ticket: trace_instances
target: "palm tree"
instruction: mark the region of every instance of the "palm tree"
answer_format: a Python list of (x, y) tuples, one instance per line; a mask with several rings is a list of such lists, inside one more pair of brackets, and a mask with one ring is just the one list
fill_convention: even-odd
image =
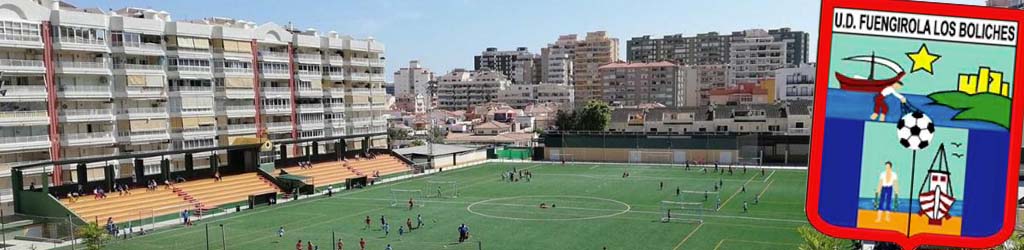
[(797, 231), (804, 240), (804, 242), (797, 248), (801, 250), (829, 250), (850, 249), (850, 245), (849, 241), (830, 237), (821, 233), (809, 226), (801, 226)]

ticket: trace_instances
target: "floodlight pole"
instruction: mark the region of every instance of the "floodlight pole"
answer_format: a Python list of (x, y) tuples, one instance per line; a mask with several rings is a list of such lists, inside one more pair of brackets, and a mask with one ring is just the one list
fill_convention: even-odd
[(204, 224), (205, 226), (205, 230), (206, 246), (206, 250), (208, 250), (210, 249), (209, 242), (209, 224)]
[(222, 249), (226, 250), (226, 244), (224, 226), (223, 224), (219, 224), (221, 230), (222, 242)]

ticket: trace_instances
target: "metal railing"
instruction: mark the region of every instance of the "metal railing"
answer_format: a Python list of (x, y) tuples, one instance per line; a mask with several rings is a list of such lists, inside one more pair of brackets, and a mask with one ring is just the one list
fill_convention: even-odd
[(349, 60), (349, 64), (350, 64), (357, 65), (355, 64), (363, 65), (367, 65), (370, 63), (370, 59), (366, 58), (350, 58)]
[(150, 50), (155, 50), (164, 51), (164, 45), (162, 44), (135, 42), (112, 41), (111, 44), (112, 47), (125, 47), (138, 48)]
[(269, 129), (278, 128), (276, 129), (285, 128), (291, 129), (291, 123), (287, 122), (273, 122), (269, 123), (266, 123), (266, 127)]
[(35, 136), (6, 136), (0, 137), (0, 144), (26, 143), (37, 142), (42, 142), (50, 140), (48, 135), (37, 135)]
[(212, 93), (213, 91), (213, 87), (211, 86), (177, 86), (171, 85), (173, 86), (170, 86), (171, 91), (180, 92), (202, 92), (206, 93), (207, 92)]
[(247, 73), (251, 74), (253, 71), (253, 69), (251, 68), (242, 68), (224, 67), (218, 67), (225, 73)]
[(328, 61), (332, 63), (334, 65), (338, 65), (333, 63), (341, 63), (343, 64), (345, 60), (344, 57), (335, 55), (330, 55), (332, 56), (327, 56)]
[(106, 116), (110, 116), (112, 113), (111, 109), (61, 109), (61, 115), (67, 117), (87, 117)]
[(290, 72), (286, 69), (277, 69), (265, 68), (261, 68), (260, 71), (263, 74), (282, 74), (286, 75)]
[(71, 133), (63, 135), (66, 140), (71, 141), (89, 140), (98, 139), (113, 139), (113, 130), (108, 132), (104, 132), (82, 133)]
[(104, 40), (88, 39), (72, 37), (59, 37), (58, 41), (61, 43), (88, 44), (86, 45), (102, 45), (104, 46), (108, 43)]
[(120, 137), (134, 137), (157, 136), (167, 136), (168, 134), (166, 128), (156, 128), (154, 129), (141, 130), (123, 131), (119, 132), (118, 135)]
[(163, 115), (167, 114), (167, 109), (164, 107), (153, 108), (152, 107), (148, 108), (129, 108), (125, 109), (120, 113), (130, 115)]
[(236, 130), (245, 130), (256, 129), (256, 124), (231, 124), (226, 126), (229, 131)]
[(183, 65), (169, 65), (168, 68), (169, 71), (190, 72), (208, 73), (211, 72), (211, 67), (209, 66)]
[(227, 105), (229, 106), (225, 106), (225, 110), (231, 112), (255, 112), (255, 107), (252, 105), (247, 106), (243, 105)]
[(149, 70), (160, 71), (164, 70), (164, 66), (159, 64), (132, 64), (120, 63), (116, 63), (113, 65), (115, 69), (141, 70)]
[(271, 58), (282, 59), (287, 60), (289, 56), (288, 53), (283, 52), (279, 52), (260, 50), (262, 51), (258, 51), (258, 54), (260, 58)]
[(79, 69), (108, 69), (110, 66), (109, 62), (100, 62), (78, 61), (58, 61), (57, 64), (58, 67), (64, 69), (64, 68)]
[[(4, 34), (0, 35), (0, 40), (9, 41), (24, 41), (37, 42), (41, 42), (41, 37), (39, 34), (35, 35), (21, 35), (7, 34)], [(25, 25), (37, 25), (37, 23), (33, 23), (35, 24), (22, 24)]]
[(40, 68), (44, 67), (42, 60), (33, 60), (11, 59), (0, 59), (0, 67), (8, 67), (31, 68)]
[(59, 87), (59, 91), (66, 93), (93, 93), (110, 94), (110, 86), (88, 85), (63, 85)]
[(321, 60), (321, 55), (319, 54), (299, 53), (297, 53), (296, 56), (297, 59), (312, 60)]
[(13, 96), (38, 96), (45, 97), (47, 92), (45, 86), (27, 85), (6, 85), (3, 89), (7, 91), (6, 96), (10, 97)]
[(159, 95), (164, 93), (164, 90), (162, 86), (158, 87), (143, 87), (133, 86), (129, 86), (125, 89), (127, 93), (134, 94), (155, 94)]
[(349, 77), (355, 80), (361, 79), (366, 80), (370, 78), (370, 74), (366, 73), (351, 73), (350, 72)]
[(200, 126), (202, 127), (182, 128), (177, 131), (178, 132), (184, 134), (195, 134), (208, 133), (212, 133), (216, 131), (216, 127), (210, 126)]
[(10, 121), (11, 120), (36, 119), (45, 118), (49, 116), (46, 110), (33, 110), (31, 111), (6, 111), (0, 112), (0, 120)]

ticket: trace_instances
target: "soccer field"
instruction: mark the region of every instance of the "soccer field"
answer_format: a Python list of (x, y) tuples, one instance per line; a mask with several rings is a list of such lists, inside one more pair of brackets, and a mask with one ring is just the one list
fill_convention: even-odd
[[(206, 249), (205, 224), (209, 224), (209, 249), (222, 249), (221, 224), (227, 249), (294, 249), (297, 240), (311, 241), (323, 250), (332, 249), (332, 232), (345, 241), (345, 249), (358, 249), (359, 238), (365, 238), (368, 249), (383, 249), (390, 243), (395, 250), (416, 249), (477, 249), (478, 244), (484, 249), (639, 249), (795, 249), (801, 240), (795, 228), (807, 224), (803, 208), (806, 184), (806, 171), (769, 170), (762, 176), (760, 170), (750, 169), (744, 174), (742, 169), (734, 169), (734, 174), (705, 173), (697, 167), (687, 171), (680, 167), (629, 165), (612, 165), (532, 163), (489, 163), (430, 176), (338, 193), (331, 197), (317, 197), (205, 220), (190, 228), (177, 227), (159, 230), (148, 235), (111, 242), (106, 249)], [(459, 193), (457, 198), (416, 198), (419, 205), (410, 210), (403, 204), (392, 208), (393, 189), (431, 191), (427, 181), (456, 181)], [(530, 170), (534, 176), (531, 181), (503, 182), (499, 175), (513, 168)], [(673, 212), (673, 221), (661, 222), (666, 213), (661, 201), (682, 201), (692, 208)], [(417, 213), (423, 216), (425, 225), (399, 237), (398, 228), (410, 217), (415, 227)], [(468, 243), (456, 244), (458, 226), (463, 223), (469, 226), (472, 235)], [(379, 221), (382, 214), (391, 223), (390, 236), (384, 237)], [(715, 183), (725, 183), (717, 196), (713, 192)], [(277, 238), (277, 230), (282, 225), (286, 230), (285, 237)], [(363, 221), (367, 215), (373, 220), (367, 230)], [(704, 189), (711, 193), (707, 202), (702, 201)], [(743, 212), (743, 202), (748, 201), (750, 211)], [(683, 192), (682, 199), (676, 196), (677, 186)], [(753, 204), (756, 195), (761, 195), (758, 204)], [(622, 178), (624, 170), (628, 170), (629, 177)], [(542, 202), (554, 207), (540, 208)], [(664, 190), (659, 190), (659, 182), (664, 182)], [(693, 208), (699, 202), (705, 209)], [(720, 198), (721, 208), (715, 209)]]

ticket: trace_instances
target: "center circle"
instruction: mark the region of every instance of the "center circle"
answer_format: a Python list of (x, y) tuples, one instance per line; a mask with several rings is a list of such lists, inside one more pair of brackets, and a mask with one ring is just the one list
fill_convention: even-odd
[(597, 219), (617, 216), (628, 212), (632, 209), (629, 204), (616, 200), (604, 198), (585, 196), (557, 195), (534, 195), (530, 196), (518, 196), (489, 199), (476, 202), (466, 206), (467, 212), (481, 216), (500, 219), (528, 221), (564, 221)]

